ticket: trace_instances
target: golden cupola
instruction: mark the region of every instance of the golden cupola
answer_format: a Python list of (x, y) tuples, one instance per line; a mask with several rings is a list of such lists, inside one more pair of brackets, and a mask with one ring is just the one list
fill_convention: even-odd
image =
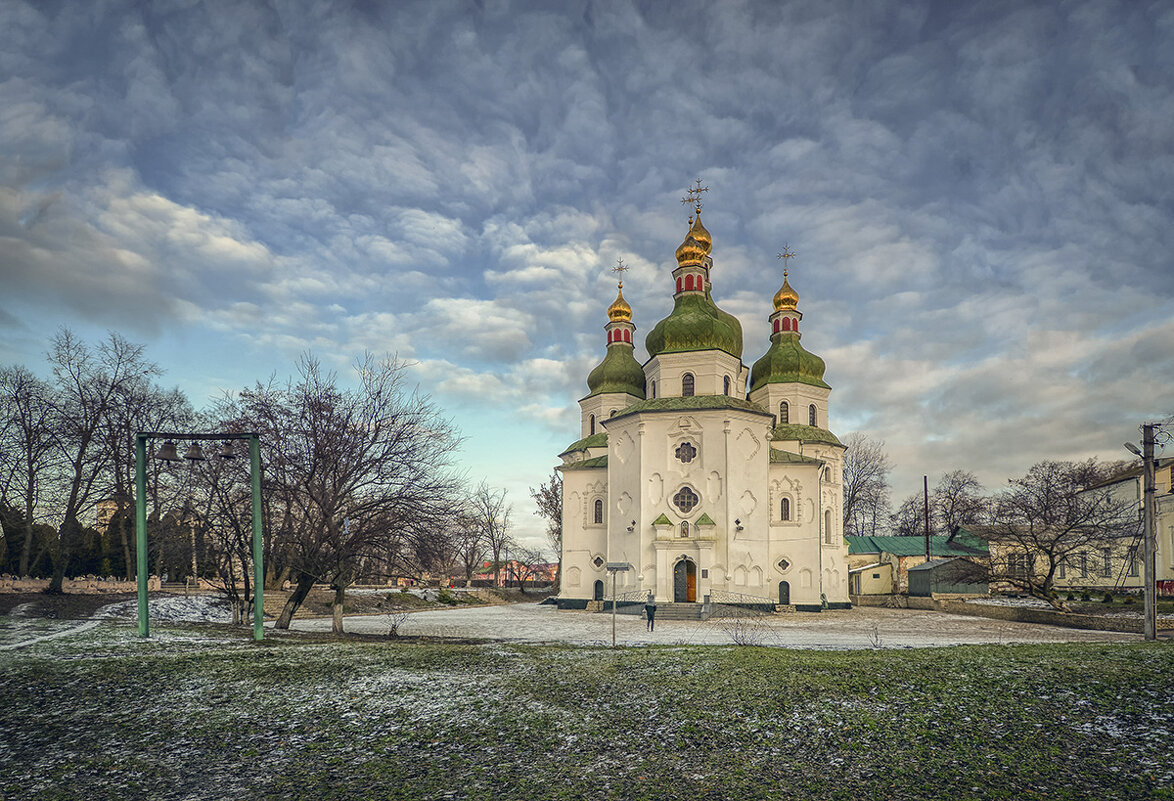
[(775, 311), (790, 310), (794, 310), (797, 306), (799, 295), (790, 285), (787, 279), (787, 271), (784, 271), (784, 283), (773, 299), (773, 303)]
[(683, 243), (679, 246), (676, 252), (676, 258), (679, 266), (702, 263), (711, 250), (712, 246), (712, 239), (708, 231), (701, 222), (699, 209), (695, 218), (691, 220), (690, 228)]
[(632, 309), (623, 296), (622, 291), (622, 281), (619, 286), (616, 300), (608, 307), (607, 312), (609, 320), (613, 322), (630, 322), (632, 319)]

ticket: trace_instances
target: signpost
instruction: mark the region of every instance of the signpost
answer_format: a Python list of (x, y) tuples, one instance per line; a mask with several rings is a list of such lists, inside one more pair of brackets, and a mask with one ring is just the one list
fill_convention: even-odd
[(607, 562), (606, 569), (612, 576), (612, 603), (613, 607), (612, 624), (612, 644), (613, 650), (616, 646), (616, 625), (617, 605), (616, 578), (618, 573), (631, 570), (631, 564), (624, 562)]

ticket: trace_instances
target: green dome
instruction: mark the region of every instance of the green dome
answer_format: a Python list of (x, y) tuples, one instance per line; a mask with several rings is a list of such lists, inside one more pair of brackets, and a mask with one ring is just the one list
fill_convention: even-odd
[(677, 297), (673, 311), (656, 325), (646, 338), (646, 347), (650, 357), (665, 353), (719, 349), (741, 359), (743, 340), (741, 325), (735, 317), (719, 309), (708, 294), (704, 295), (681, 295)]
[(768, 351), (752, 366), (750, 392), (770, 383), (801, 383), (831, 389), (823, 380), (826, 365), (821, 358), (808, 352), (800, 345), (798, 332), (783, 332), (773, 337)]
[(618, 343), (608, 346), (605, 358), (588, 376), (589, 396), (607, 393), (624, 393), (645, 399), (645, 376), (642, 366), (635, 360), (631, 345)]

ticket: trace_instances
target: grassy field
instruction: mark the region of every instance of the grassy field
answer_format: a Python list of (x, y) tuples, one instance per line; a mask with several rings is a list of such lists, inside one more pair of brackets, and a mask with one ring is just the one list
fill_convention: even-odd
[(237, 631), (214, 627), (162, 627), (151, 641), (139, 641), (130, 627), (103, 625), (0, 654), (0, 794), (7, 798), (100, 799), (612, 798), (617, 799), (810, 798), (1171, 798), (1174, 789), (1174, 650), (1169, 644), (996, 646), (894, 651), (823, 652), (737, 647), (687, 647), (620, 650), (410, 642), (312, 640), (294, 635), (253, 644)]

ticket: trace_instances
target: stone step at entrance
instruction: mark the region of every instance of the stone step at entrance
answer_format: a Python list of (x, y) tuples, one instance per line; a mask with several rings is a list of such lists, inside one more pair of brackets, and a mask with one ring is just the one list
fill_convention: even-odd
[[(677, 603), (657, 602), (656, 620), (702, 620), (706, 618), (702, 615), (707, 606), (700, 603)], [(621, 601), (616, 610), (618, 614), (623, 614), (644, 616), (644, 603), (627, 603)], [(602, 611), (611, 611), (610, 601), (606, 601)]]

